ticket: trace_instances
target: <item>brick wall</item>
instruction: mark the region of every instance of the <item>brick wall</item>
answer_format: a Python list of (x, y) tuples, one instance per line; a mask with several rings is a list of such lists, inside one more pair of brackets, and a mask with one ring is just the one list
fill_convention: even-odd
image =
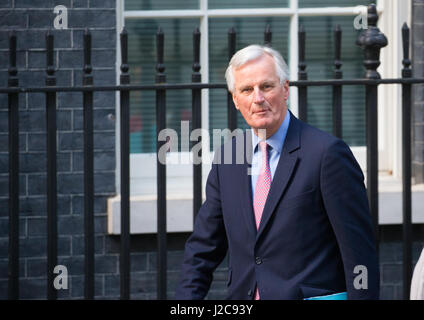
[[(95, 84), (114, 84), (116, 75), (115, 69), (116, 53), (116, 0), (1, 0), (0, 7), (0, 86), (7, 86), (8, 51), (8, 32), (14, 28), (17, 35), (17, 58), (19, 82), (23, 86), (35, 86), (44, 84), (46, 75), (45, 38), (46, 30), (52, 28), (55, 15), (53, 9), (57, 4), (68, 7), (68, 30), (53, 30), (55, 47), (54, 58), (58, 86), (82, 85), (83, 45), (83, 32), (86, 27), (90, 28), (92, 35), (92, 64)], [(20, 298), (38, 299), (46, 297), (47, 244), (46, 181), (46, 143), (45, 96), (41, 92), (19, 95), (20, 122)], [(57, 132), (58, 234), (58, 263), (69, 267), (69, 289), (58, 292), (61, 298), (83, 297), (84, 248), (83, 227), (83, 126), (82, 93), (57, 93)], [(115, 94), (111, 92), (94, 93), (94, 127), (95, 209), (96, 296), (117, 296), (113, 290), (118, 269), (119, 256), (106, 233), (106, 198), (115, 194)], [(1, 93), (0, 98), (0, 298), (7, 298), (8, 202), (8, 136), (7, 95)]]
[[(403, 245), (402, 240), (403, 234), (401, 225), (386, 225), (380, 227), (379, 261), (380, 267), (380, 298), (384, 300), (399, 300), (403, 299)], [(419, 257), (424, 246), (424, 225), (415, 224), (412, 228), (412, 238), (413, 242), (412, 249), (412, 257), (413, 267), (414, 267)]]

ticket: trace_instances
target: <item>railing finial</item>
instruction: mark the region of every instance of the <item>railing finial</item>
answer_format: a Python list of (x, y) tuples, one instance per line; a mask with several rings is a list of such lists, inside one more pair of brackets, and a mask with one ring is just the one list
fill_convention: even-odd
[(373, 26), (375, 27), (377, 25), (378, 17), (376, 6), (375, 4), (371, 4), (368, 6), (367, 13), (367, 22), (369, 26)]
[(299, 80), (307, 80), (307, 72), (305, 71), (306, 67), (305, 58), (306, 35), (305, 30), (303, 25), (300, 25), (298, 33), (298, 39), (299, 55), (298, 60), (299, 58), (298, 64), (298, 68), (299, 68), (298, 72)]
[(12, 87), (17, 86), (18, 86), (17, 67), (16, 60), (17, 62), (17, 42), (16, 33), (13, 29), (9, 35), (9, 67), (8, 72), (9, 74), (8, 85)]
[(121, 84), (129, 84), (130, 81), (128, 72), (129, 68), (128, 61), (128, 35), (127, 31), (125, 27), (124, 26), (120, 35), (121, 55), (121, 64), (120, 68), (121, 72), (120, 79)]
[(409, 56), (410, 34), (410, 30), (406, 22), (405, 22), (402, 27), (402, 36), (403, 52), (403, 56), (402, 65), (403, 63), (402, 76), (404, 78), (408, 78), (412, 77), (412, 71), (410, 67), (411, 63), (411, 59), (410, 61)]
[(46, 85), (51, 86), (57, 85), (56, 84), (56, 79), (54, 75), (55, 71), (54, 62), (54, 37), (51, 31), (52, 30), (48, 30), (46, 34), (46, 59), (47, 57), (46, 65), (47, 63), (46, 70), (47, 76), (46, 81)]
[(84, 68), (83, 66), (84, 75), (86, 76), (90, 75), (92, 71), (91, 60), (91, 33), (90, 33), (88, 28), (86, 28), (84, 34)]
[(341, 48), (342, 32), (341, 28), (339, 24), (337, 24), (334, 31), (334, 44), (335, 52), (334, 50), (335, 56), (334, 65), (335, 67), (334, 72), (334, 76), (337, 80), (342, 78), (342, 73), (341, 68), (342, 64), (341, 59)]
[(201, 34), (199, 30), (199, 28), (196, 28), (193, 33), (193, 63), (192, 68), (193, 72), (192, 79), (193, 82), (200, 82), (201, 77), (200, 72), (201, 67), (200, 62), (200, 44)]
[(164, 34), (162, 29), (159, 25), (156, 35), (157, 54), (157, 58), (156, 71), (157, 71), (156, 80), (157, 83), (165, 82), (165, 77), (164, 70), (165, 72), (164, 57)]
[(228, 31), (228, 60), (230, 60), (235, 53), (236, 47), (236, 32), (233, 26)]
[(264, 33), (264, 45), (267, 46), (271, 47), (272, 45), (272, 33), (271, 28), (269, 24), (267, 24)]
[(377, 71), (377, 69), (380, 64), (380, 50), (388, 44), (386, 36), (382, 33), (376, 25), (377, 25), (378, 16), (375, 4), (371, 4), (368, 6), (367, 19), (367, 28), (362, 31), (357, 40), (356, 43), (359, 46), (364, 50), (364, 65), (366, 69), (365, 77), (369, 79), (380, 79), (380, 75)]

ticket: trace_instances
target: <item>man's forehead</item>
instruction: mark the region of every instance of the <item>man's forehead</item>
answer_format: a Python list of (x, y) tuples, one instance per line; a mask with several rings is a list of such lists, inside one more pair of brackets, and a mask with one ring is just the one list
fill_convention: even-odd
[(274, 70), (269, 70), (269, 72), (261, 72), (258, 68), (257, 72), (251, 72), (248, 74), (243, 72), (239, 73), (235, 73), (235, 79), (234, 77), (235, 84), (237, 87), (249, 85), (268, 83), (280, 82), (280, 80), (278, 76)]
[(254, 85), (259, 84), (257, 85), (267, 84), (278, 83), (280, 82), (278, 77), (274, 76), (276, 77), (265, 77), (260, 79), (258, 78), (243, 78), (238, 81), (236, 81), (236, 86), (240, 87), (243, 86), (247, 86)]

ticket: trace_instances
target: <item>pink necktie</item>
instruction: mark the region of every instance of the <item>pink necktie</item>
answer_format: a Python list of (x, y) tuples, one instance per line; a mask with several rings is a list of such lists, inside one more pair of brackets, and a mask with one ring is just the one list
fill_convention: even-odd
[[(271, 181), (271, 175), (268, 160), (268, 156), (267, 143), (264, 141), (260, 141), (259, 145), (262, 155), (262, 165), (260, 173), (258, 177), (255, 189), (254, 196), (254, 211), (257, 230), (259, 226), (267, 197), (270, 189)], [(255, 301), (260, 299), (259, 295), (258, 288), (256, 288), (255, 297)]]

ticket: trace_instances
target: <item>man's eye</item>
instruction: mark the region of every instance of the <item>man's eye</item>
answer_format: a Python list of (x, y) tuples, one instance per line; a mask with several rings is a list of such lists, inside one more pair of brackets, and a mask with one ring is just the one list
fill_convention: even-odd
[(240, 91), (244, 92), (248, 92), (252, 90), (249, 88), (244, 88)]

